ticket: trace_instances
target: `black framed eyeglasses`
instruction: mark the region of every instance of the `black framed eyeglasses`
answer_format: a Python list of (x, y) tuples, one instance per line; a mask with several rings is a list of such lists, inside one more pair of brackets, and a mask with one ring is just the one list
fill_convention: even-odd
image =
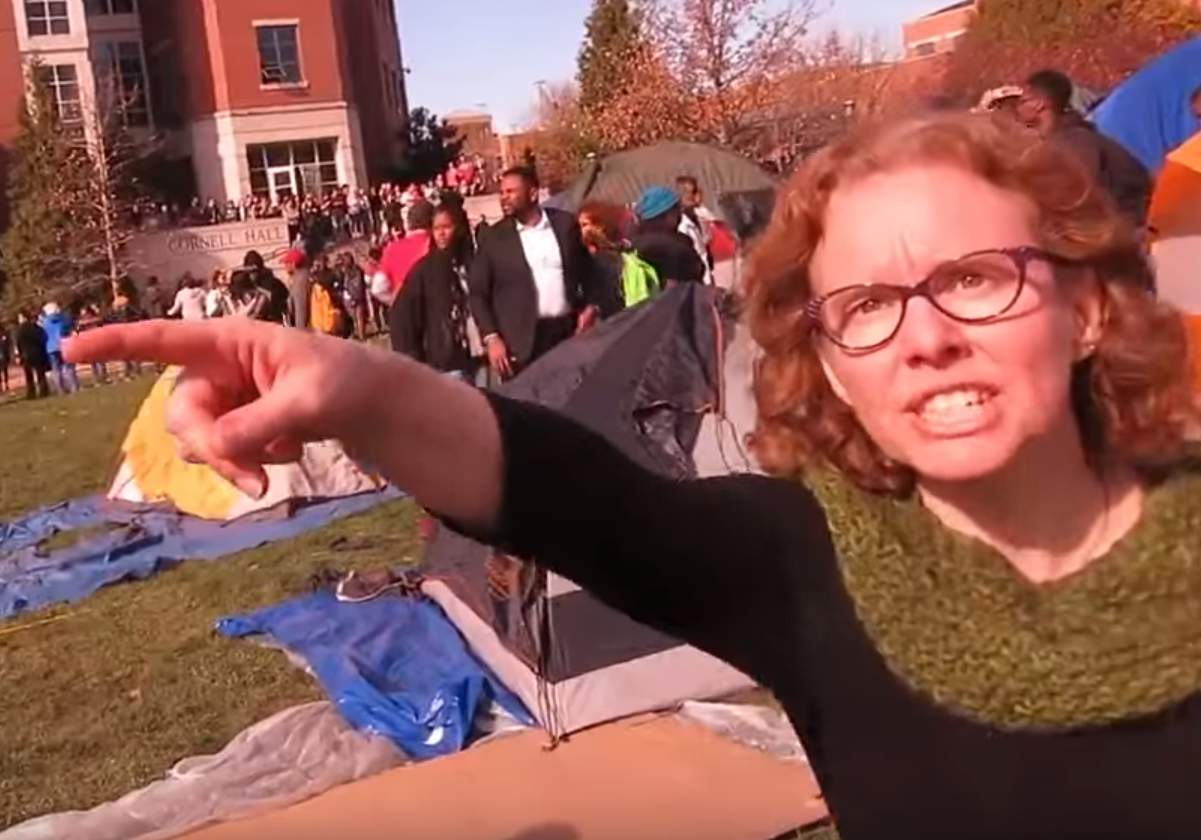
[(886, 284), (866, 284), (843, 287), (811, 300), (806, 307), (806, 317), (831, 341), (844, 349), (860, 352), (875, 350), (890, 342), (900, 330), (910, 299), (923, 296), (941, 313), (959, 322), (977, 324), (1000, 318), (1011, 310), (1019, 299), (1027, 280), (1029, 264), (1036, 259), (1061, 265), (1068, 260), (1032, 246), (974, 252), (939, 266), (923, 281), (913, 286)]

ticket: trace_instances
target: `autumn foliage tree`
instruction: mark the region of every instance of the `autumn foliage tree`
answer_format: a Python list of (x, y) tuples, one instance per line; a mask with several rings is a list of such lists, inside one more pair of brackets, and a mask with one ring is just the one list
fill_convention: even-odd
[(658, 45), (670, 70), (695, 110), (696, 127), (708, 139), (725, 147), (742, 148), (768, 108), (777, 102), (780, 81), (803, 67), (809, 50), (809, 28), (819, 12), (816, 0), (660, 0), (648, 17), (654, 42)]
[(1177, 42), (1201, 32), (1201, 14), (1194, 4), (1171, 0), (990, 0), (981, 4), (979, 12), (952, 56), (946, 79), (946, 93), (963, 102), (973, 101), (988, 89), (1002, 84), (1019, 83), (1032, 72), (1048, 67), (1063, 70), (1080, 83), (1104, 91)]
[(580, 56), (578, 100), (581, 128), (596, 152), (610, 152), (667, 139), (681, 139), (715, 143), (734, 149), (750, 148), (756, 130), (780, 93), (780, 81), (805, 63), (808, 30), (817, 12), (816, 0), (649, 0), (634, 6), (626, 0), (596, 0)]

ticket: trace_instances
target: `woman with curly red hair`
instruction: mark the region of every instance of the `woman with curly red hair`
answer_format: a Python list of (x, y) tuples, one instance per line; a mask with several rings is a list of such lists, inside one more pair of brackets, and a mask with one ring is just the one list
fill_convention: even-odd
[(1062, 152), (983, 117), (940, 115), (878, 126), (846, 138), (811, 159), (788, 186), (753, 258), (745, 311), (763, 352), (755, 377), (760, 421), (751, 443), (770, 476), (676, 482), (647, 473), (594, 434), (548, 411), (454, 385), (415, 364), (346, 343), (239, 321), (212, 325), (143, 324), (88, 333), (68, 347), (72, 361), (140, 357), (188, 366), (176, 393), (171, 423), (184, 449), (250, 491), (262, 491), (260, 464), (293, 456), (300, 441), (333, 437), (461, 527), (553, 568), (634, 617), (724, 658), (775, 692), (799, 733), (843, 837), (1201, 837), (1201, 501), (1201, 484), (1185, 460), (1185, 433), (1195, 425), (1182, 321), (1148, 293), (1149, 273), (1132, 230), (1087, 173)]

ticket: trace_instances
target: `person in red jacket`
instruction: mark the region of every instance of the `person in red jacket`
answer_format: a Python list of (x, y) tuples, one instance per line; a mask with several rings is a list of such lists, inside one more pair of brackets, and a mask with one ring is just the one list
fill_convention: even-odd
[(409, 274), (417, 263), (430, 252), (434, 207), (429, 202), (422, 200), (412, 205), (409, 209), (405, 220), (408, 232), (405, 236), (392, 240), (384, 249), (379, 268), (387, 275), (390, 285), (390, 301), (394, 301), (399, 294)]

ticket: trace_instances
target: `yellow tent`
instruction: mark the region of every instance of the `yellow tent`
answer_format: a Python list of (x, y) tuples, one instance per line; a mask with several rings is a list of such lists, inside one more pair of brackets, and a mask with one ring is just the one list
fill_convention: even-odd
[(171, 368), (157, 382), (130, 427), (122, 447), (123, 461), (108, 493), (109, 498), (137, 502), (171, 501), (181, 512), (207, 519), (228, 520), (250, 513), (271, 508), (293, 499), (342, 497), (380, 489), (384, 483), (362, 471), (336, 442), (330, 441), (306, 445), (301, 459), (297, 464), (267, 466), (268, 488), (262, 500), (247, 496), (206, 466), (187, 463), (178, 456), (175, 441), (166, 430), (167, 403), (179, 371)]

